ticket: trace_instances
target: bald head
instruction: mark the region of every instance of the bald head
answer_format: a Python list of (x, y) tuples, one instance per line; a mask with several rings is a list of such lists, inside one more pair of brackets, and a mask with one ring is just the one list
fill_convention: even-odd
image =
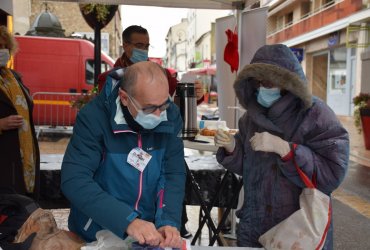
[[(132, 116), (136, 117), (139, 109), (155, 106), (161, 106), (168, 100), (169, 94), (169, 90), (167, 77), (162, 67), (153, 62), (146, 61), (136, 63), (128, 67), (125, 72), (121, 84), (119, 94), (121, 101), (124, 106), (127, 106)], [(161, 112), (158, 108), (153, 114), (159, 116)], [(135, 104), (133, 101), (134, 98)]]
[(159, 91), (168, 94), (168, 82), (166, 74), (164, 70), (161, 66), (156, 63), (148, 61), (143, 62), (139, 62), (132, 65), (127, 68), (124, 74), (123, 79), (121, 82), (121, 89), (125, 90), (126, 92), (134, 97), (139, 94), (143, 89), (154, 88)]

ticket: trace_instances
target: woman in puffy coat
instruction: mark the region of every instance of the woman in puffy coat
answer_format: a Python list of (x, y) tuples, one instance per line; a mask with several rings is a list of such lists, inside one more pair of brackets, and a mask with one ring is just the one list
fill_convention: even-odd
[[(284, 45), (278, 44), (262, 46), (256, 53), (250, 64), (244, 67), (239, 74), (234, 84), (236, 95), (240, 103), (247, 111), (239, 120), (239, 132), (234, 136), (219, 130), (215, 137), (215, 143), (220, 147), (217, 153), (217, 161), (231, 171), (243, 176), (244, 186), (244, 204), (237, 214), (240, 220), (237, 236), (237, 246), (252, 247), (261, 247), (258, 238), (267, 231), (299, 209), (299, 197), (304, 186), (292, 161), (293, 157), (303, 172), (310, 178), (316, 178), (318, 189), (329, 196), (341, 183), (347, 171), (349, 156), (349, 140), (347, 131), (343, 128), (333, 111), (321, 100), (311, 96), (307, 87), (307, 81), (299, 62), (289, 48)], [(333, 249), (333, 225), (331, 224), (323, 249)]]

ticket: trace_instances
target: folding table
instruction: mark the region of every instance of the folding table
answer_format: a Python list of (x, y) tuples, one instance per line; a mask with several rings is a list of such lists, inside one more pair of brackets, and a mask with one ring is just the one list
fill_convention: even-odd
[[(191, 244), (194, 245), (199, 237), (202, 229), (206, 222), (210, 230), (213, 235), (210, 239), (209, 246), (213, 246), (216, 240), (217, 240), (219, 247), (224, 245), (220, 237), (220, 233), (232, 208), (236, 206), (239, 194), (243, 184), (242, 178), (238, 178), (236, 182), (234, 182), (234, 186), (233, 190), (236, 190), (232, 195), (232, 197), (228, 199), (228, 204), (222, 207), (226, 208), (219, 223), (216, 228), (210, 215), (211, 208), (219, 203), (219, 197), (227, 185), (230, 185), (230, 182), (228, 182), (228, 178), (232, 177), (237, 178), (232, 172), (226, 170), (220, 182), (216, 191), (216, 195), (214, 195), (210, 201), (206, 202), (202, 196), (202, 191), (198, 183), (195, 179), (193, 174), (185, 159), (185, 164), (190, 182), (192, 190), (193, 190), (198, 201), (202, 212), (204, 213), (204, 217), (200, 221), (198, 229), (192, 240)], [(203, 151), (217, 152), (218, 147), (215, 146), (212, 139), (212, 141), (203, 137), (198, 141), (199, 142), (195, 141), (184, 140), (184, 147)], [(208, 141), (208, 143), (203, 143), (199, 141)]]

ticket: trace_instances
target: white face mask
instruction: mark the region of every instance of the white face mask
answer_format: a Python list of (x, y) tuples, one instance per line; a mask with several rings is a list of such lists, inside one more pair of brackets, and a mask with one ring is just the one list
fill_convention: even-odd
[(8, 61), (9, 61), (10, 55), (9, 50), (7, 49), (0, 49), (0, 67), (5, 67)]
[(162, 121), (167, 121), (167, 114), (166, 110), (162, 111), (160, 114), (160, 116), (157, 116), (153, 114), (144, 114), (142, 110), (138, 110), (137, 112), (138, 112), (137, 116), (134, 119), (136, 122), (140, 124), (143, 128), (148, 129), (153, 129), (159, 125)]
[[(134, 120), (144, 128), (147, 129), (153, 129), (159, 125), (162, 121), (167, 121), (167, 114), (166, 110), (161, 111), (160, 116), (154, 115), (153, 113), (147, 114), (146, 114), (136, 106), (132, 98), (128, 94), (128, 97), (137, 113), (136, 117), (134, 117)], [(166, 102), (166, 103), (162, 105), (166, 105), (166, 109), (168, 106), (170, 104)], [(128, 109), (131, 115), (133, 115), (132, 114), (129, 109)]]

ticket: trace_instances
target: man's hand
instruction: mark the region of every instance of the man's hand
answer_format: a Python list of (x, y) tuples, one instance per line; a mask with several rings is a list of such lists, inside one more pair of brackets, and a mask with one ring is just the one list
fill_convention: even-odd
[(22, 127), (23, 123), (23, 117), (19, 115), (11, 115), (4, 118), (0, 119), (0, 131), (3, 130), (3, 131), (6, 130), (16, 129)]
[(277, 136), (275, 136), (267, 132), (258, 133), (256, 132), (254, 136), (250, 139), (251, 146), (253, 150), (258, 151), (271, 152), (279, 154), (281, 158), (282, 158), (287, 155), (290, 151), (290, 147), (288, 142), (284, 140)]
[(158, 232), (153, 223), (145, 221), (145, 220), (138, 219), (134, 219), (129, 225), (126, 230), (127, 234), (135, 239), (140, 243), (138, 244), (148, 244), (152, 246), (157, 246), (161, 244), (164, 240), (164, 239), (160, 233)]
[(177, 228), (170, 226), (164, 226), (158, 229), (158, 230), (162, 235), (164, 239), (164, 243), (163, 241), (160, 245), (161, 248), (169, 247), (176, 248), (182, 248), (182, 243), (183, 239), (181, 238), (180, 233), (177, 229)]
[(215, 135), (214, 139), (215, 145), (220, 147), (224, 147), (227, 152), (231, 153), (234, 151), (235, 147), (235, 140), (234, 136), (226, 131), (219, 129), (218, 129)]
[(197, 100), (199, 100), (203, 97), (204, 93), (203, 85), (201, 81), (199, 80), (195, 80), (195, 88)]

